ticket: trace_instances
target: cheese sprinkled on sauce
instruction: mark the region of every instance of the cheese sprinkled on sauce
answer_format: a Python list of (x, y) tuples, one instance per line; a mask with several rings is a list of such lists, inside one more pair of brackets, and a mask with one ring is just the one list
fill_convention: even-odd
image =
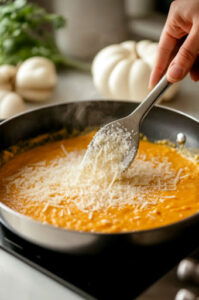
[[(155, 144), (145, 140), (141, 140), (136, 158), (127, 171), (122, 172), (120, 176), (107, 176), (108, 168), (99, 168), (95, 161), (91, 168), (85, 168), (83, 173), (81, 163), (87, 147), (95, 132), (48, 143), (23, 152), (12, 157), (0, 168), (0, 198), (2, 202), (11, 208), (36, 220), (64, 228), (81, 231), (108, 232), (122, 232), (154, 228), (175, 222), (193, 214), (199, 210), (199, 168), (197, 162), (184, 156), (177, 150), (165, 144)], [(100, 167), (100, 160), (96, 159), (97, 163)]]
[(96, 180), (101, 181), (101, 180), (113, 183), (116, 179), (120, 177), (122, 173), (125, 168), (125, 164), (124, 162), (126, 157), (129, 156), (129, 151), (132, 156), (135, 152), (135, 147), (133, 147), (133, 141), (132, 134), (124, 127), (118, 122), (101, 128), (96, 134), (93, 139), (89, 145), (85, 155), (81, 164), (81, 177), (83, 177), (87, 174), (95, 174)]
[[(24, 167), (18, 172), (12, 176), (6, 178), (7, 183), (6, 187), (7, 193), (14, 188), (17, 190), (18, 196), (25, 199), (27, 197), (34, 201), (43, 201), (54, 205), (58, 205), (64, 200), (74, 204), (80, 210), (86, 212), (96, 211), (96, 210), (127, 205), (135, 205), (140, 208), (144, 208), (151, 204), (156, 204), (159, 200), (163, 201), (164, 197), (160, 198), (158, 194), (160, 190), (165, 191), (171, 191), (175, 190), (181, 174), (184, 171), (181, 169), (177, 171), (173, 170), (170, 162), (165, 158), (158, 157), (147, 160), (144, 155), (139, 155), (126, 172), (119, 178), (107, 176), (108, 169), (103, 170), (99, 165), (94, 163), (92, 168), (84, 169), (84, 175), (80, 167), (85, 151), (81, 151), (67, 152), (64, 148), (64, 156), (59, 158), (54, 159), (49, 162), (44, 161), (28, 165)], [(153, 193), (153, 195), (148, 195), (149, 188)]]

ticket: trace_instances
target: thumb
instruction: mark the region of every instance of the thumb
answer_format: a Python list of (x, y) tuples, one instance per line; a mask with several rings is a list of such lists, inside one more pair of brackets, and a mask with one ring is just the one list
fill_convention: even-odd
[(198, 30), (199, 28), (193, 25), (189, 35), (188, 35), (186, 39), (180, 48), (177, 54), (173, 60), (170, 64), (167, 73), (167, 77), (168, 81), (173, 82), (179, 81), (185, 77), (192, 67), (198, 55), (199, 47)]

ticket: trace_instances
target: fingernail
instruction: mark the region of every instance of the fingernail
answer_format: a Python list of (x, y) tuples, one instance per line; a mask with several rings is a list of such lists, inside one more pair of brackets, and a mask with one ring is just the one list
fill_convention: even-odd
[(168, 71), (169, 78), (170, 77), (174, 79), (180, 79), (182, 78), (184, 74), (184, 70), (180, 67), (173, 65), (173, 67), (172, 65)]

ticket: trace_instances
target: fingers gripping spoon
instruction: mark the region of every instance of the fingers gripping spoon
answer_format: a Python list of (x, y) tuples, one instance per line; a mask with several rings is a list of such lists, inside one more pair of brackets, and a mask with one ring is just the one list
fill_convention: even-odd
[(167, 81), (166, 75), (165, 74), (159, 82), (141, 103), (132, 113), (125, 117), (112, 122), (108, 124), (103, 127), (98, 131), (89, 145), (86, 153), (84, 159), (85, 162), (88, 157), (93, 158), (100, 153), (104, 153), (101, 157), (101, 161), (105, 159), (105, 164), (109, 162), (110, 163), (116, 163), (118, 167), (121, 172), (126, 170), (133, 161), (136, 155), (138, 149), (140, 136), (139, 132), (141, 123), (151, 109), (171, 84), (171, 83)]

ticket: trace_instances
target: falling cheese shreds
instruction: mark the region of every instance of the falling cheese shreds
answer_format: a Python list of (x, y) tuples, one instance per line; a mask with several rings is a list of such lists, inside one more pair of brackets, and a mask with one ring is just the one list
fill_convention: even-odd
[(110, 182), (110, 189), (116, 178), (120, 177), (121, 174), (126, 167), (126, 159), (131, 161), (132, 157), (136, 151), (133, 138), (134, 134), (126, 129), (123, 125), (118, 122), (113, 123), (103, 127), (98, 131), (89, 145), (86, 153), (81, 165), (83, 175), (86, 172), (90, 172), (96, 176), (98, 181), (106, 179)]
[(176, 171), (172, 168), (172, 164), (166, 158), (158, 157), (153, 157), (147, 160), (143, 155), (138, 154), (134, 162), (119, 178), (105, 175), (103, 172), (108, 172), (95, 166), (91, 169), (84, 169), (84, 174), (82, 174), (81, 164), (86, 150), (65, 153), (63, 157), (56, 158), (47, 163), (45, 162), (34, 163), (25, 166), (12, 176), (6, 178), (6, 184), (7, 194), (13, 190), (17, 191), (18, 197), (25, 200), (29, 200), (37, 202), (40, 201), (44, 203), (44, 211), (50, 206), (61, 207), (66, 208), (70, 214), (70, 205), (74, 205), (80, 210), (86, 213), (92, 218), (92, 212), (103, 209), (107, 209), (111, 207), (122, 207), (126, 205), (133, 205), (135, 209), (145, 209), (150, 205), (155, 205), (156, 203), (164, 201), (164, 195), (160, 195), (160, 191), (171, 191), (171, 199), (172, 197), (172, 191), (176, 190), (178, 182), (183, 171), (182, 169)]

